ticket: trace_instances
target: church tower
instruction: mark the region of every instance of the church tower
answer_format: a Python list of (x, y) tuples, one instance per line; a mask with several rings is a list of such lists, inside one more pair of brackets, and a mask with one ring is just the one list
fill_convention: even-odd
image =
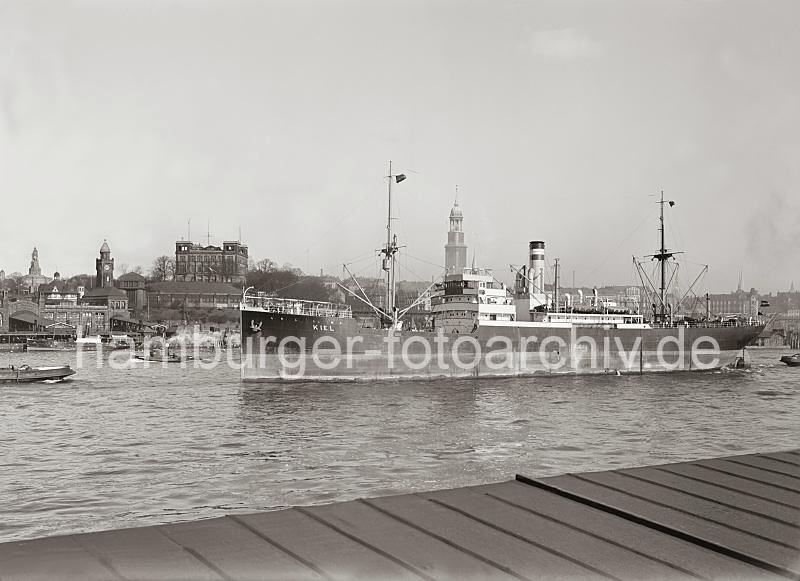
[(456, 196), (453, 208), (451, 210), (449, 220), (450, 226), (447, 243), (445, 246), (445, 260), (446, 274), (461, 274), (466, 266), (467, 254), (467, 247), (464, 242), (463, 221), (463, 215)]
[(95, 288), (108, 288), (113, 287), (114, 273), (114, 260), (111, 256), (111, 252), (106, 240), (100, 248), (100, 257), (96, 261), (96, 279)]

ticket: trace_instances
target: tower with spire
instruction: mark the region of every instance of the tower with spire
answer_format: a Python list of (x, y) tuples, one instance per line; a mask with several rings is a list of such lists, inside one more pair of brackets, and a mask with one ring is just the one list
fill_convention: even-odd
[(50, 279), (42, 274), (41, 265), (40, 267), (38, 249), (34, 246), (31, 256), (31, 260), (28, 272), (28, 274), (21, 279), (21, 287), (28, 292), (33, 293), (38, 289), (39, 285), (47, 283)]
[(113, 287), (114, 275), (114, 260), (111, 256), (111, 251), (105, 239), (100, 249), (100, 257), (96, 259), (96, 288), (108, 288)]
[(41, 276), (41, 268), (39, 262), (38, 250), (37, 247), (34, 247), (31, 256), (31, 261), (28, 274), (31, 276)]
[(445, 246), (445, 266), (447, 274), (461, 274), (466, 266), (467, 256), (467, 247), (464, 241), (463, 222), (463, 214), (459, 206), (457, 188), (454, 204), (451, 210), (449, 218), (449, 229), (447, 243)]

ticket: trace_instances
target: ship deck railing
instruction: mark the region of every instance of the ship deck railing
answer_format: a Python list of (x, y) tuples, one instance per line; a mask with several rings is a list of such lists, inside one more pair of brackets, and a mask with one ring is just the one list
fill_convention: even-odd
[(299, 315), (332, 317), (339, 318), (352, 318), (352, 309), (350, 305), (321, 301), (316, 301), (271, 297), (248, 296), (242, 305), (246, 307), (260, 309), (266, 312), (281, 313)]
[(680, 327), (699, 328), (713, 328), (736, 327), (752, 327), (765, 325), (764, 323), (756, 320), (750, 321), (734, 321), (712, 322), (683, 322), (659, 323), (651, 322), (650, 325), (654, 328), (676, 328)]

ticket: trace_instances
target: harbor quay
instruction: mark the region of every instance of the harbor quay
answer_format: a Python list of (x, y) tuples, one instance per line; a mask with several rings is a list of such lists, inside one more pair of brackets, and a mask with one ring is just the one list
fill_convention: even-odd
[(800, 450), (785, 450), (641, 467), (538, 478), (518, 474), (513, 480), (492, 484), (372, 498), (154, 526), (58, 536), (0, 544), (0, 580), (182, 580), (409, 579), (446, 580), (477, 579), (713, 579), (772, 580), (800, 578)]

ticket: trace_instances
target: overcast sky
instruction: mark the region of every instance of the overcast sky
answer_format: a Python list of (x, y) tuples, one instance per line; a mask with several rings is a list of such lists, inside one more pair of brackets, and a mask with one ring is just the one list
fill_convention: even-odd
[[(117, 264), (149, 266), (156, 255), (173, 253), (191, 218), (193, 240), (205, 242), (209, 221), (212, 244), (242, 236), (255, 260), (266, 257), (314, 271), (341, 273), (341, 263), (369, 256), (385, 239), (387, 162), (410, 177), (395, 188), (400, 242), (408, 247), (401, 278), (429, 278), (443, 262), (448, 215), (458, 183), (470, 259), (509, 279), (508, 264), (525, 262), (528, 240), (545, 239), (549, 258), (560, 256), (565, 283), (594, 284), (633, 282), (631, 256), (654, 252), (657, 240), (657, 209), (653, 195), (661, 189), (678, 204), (669, 211), (668, 246), (686, 251), (686, 280), (704, 263), (711, 267), (706, 287), (713, 291), (735, 290), (741, 267), (745, 286), (773, 292), (800, 283), (800, 38), (798, 1), (426, 1), (289, 1), (0, 0), (0, 269), (26, 272), (32, 247), (37, 244), (46, 274), (92, 272), (100, 244), (107, 238)], [(376, 262), (368, 257), (352, 269), (374, 275)]]

